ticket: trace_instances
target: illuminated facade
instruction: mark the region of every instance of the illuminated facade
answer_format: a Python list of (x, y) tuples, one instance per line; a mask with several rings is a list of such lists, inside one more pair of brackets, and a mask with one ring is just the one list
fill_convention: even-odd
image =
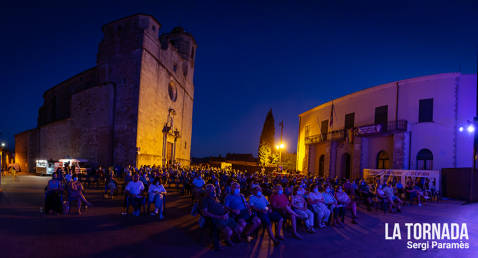
[(299, 133), (297, 151), (297, 170), (305, 174), (335, 177), (357, 178), (362, 176), (363, 168), (422, 169), (431, 169), (438, 170), (442, 168), (471, 167), (473, 152), (473, 134), (465, 131), (460, 133), (459, 127), (473, 118), (476, 104), (476, 75), (469, 75), (458, 73), (447, 73), (414, 78), (388, 83), (350, 94), (318, 106), (299, 115)]
[(44, 92), (44, 104), (40, 107), (37, 128), (19, 134), (15, 136), (17, 161), (23, 169), (27, 168), (31, 169), (36, 159), (58, 160), (66, 157), (86, 159), (96, 165), (163, 165), (177, 163), (188, 165), (190, 161), (190, 152), (194, 87), (193, 82), (195, 55), (197, 46), (193, 37), (181, 28), (175, 28), (170, 32), (159, 35), (160, 24), (153, 16), (140, 14), (120, 19), (104, 25), (102, 29), (104, 36), (99, 46), (96, 66), (73, 77)]

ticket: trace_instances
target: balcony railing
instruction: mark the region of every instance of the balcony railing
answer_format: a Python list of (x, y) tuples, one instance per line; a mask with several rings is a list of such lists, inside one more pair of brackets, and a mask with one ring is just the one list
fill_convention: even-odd
[(355, 131), (355, 135), (360, 136), (364, 136), (381, 134), (399, 132), (403, 131), (407, 131), (407, 120), (396, 120), (394, 121), (390, 121), (386, 123), (380, 124), (373, 124), (357, 127)]
[(325, 134), (319, 134), (306, 137), (305, 138), (305, 144), (321, 143), (324, 142), (334, 140), (340, 140), (344, 139), (345, 135), (343, 128), (342, 130), (337, 130), (329, 132)]
[(390, 121), (384, 124), (373, 124), (355, 127), (350, 129), (342, 129), (333, 131), (323, 134), (318, 134), (310, 136), (305, 137), (305, 144), (309, 144), (320, 143), (330, 141), (334, 141), (349, 140), (351, 143), (353, 136), (367, 136), (398, 132), (405, 131), (407, 130), (407, 120), (397, 120), (395, 121)]

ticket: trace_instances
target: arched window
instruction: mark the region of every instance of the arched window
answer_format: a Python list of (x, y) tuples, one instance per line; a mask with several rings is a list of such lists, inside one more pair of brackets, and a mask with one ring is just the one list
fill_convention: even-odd
[(325, 159), (324, 155), (321, 155), (319, 159), (319, 177), (323, 177), (324, 175), (324, 167)]
[(377, 156), (377, 169), (389, 169), (390, 167), (390, 162), (388, 154), (384, 151), (380, 151)]
[(428, 149), (421, 149), (417, 154), (417, 169), (420, 170), (431, 170), (433, 167), (433, 156), (432, 152)]

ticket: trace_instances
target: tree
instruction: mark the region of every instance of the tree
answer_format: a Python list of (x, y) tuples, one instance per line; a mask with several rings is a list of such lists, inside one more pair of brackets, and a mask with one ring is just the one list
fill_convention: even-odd
[(259, 147), (258, 154), (259, 162), (261, 166), (266, 166), (270, 164), (271, 150), (272, 149), (268, 146), (264, 144), (260, 144)]
[(266, 116), (266, 117), (261, 134), (260, 139), (258, 150), (258, 156), (260, 164), (263, 166), (269, 165), (274, 160), (273, 155), (273, 151), (275, 132), (275, 124), (272, 109), (270, 109)]

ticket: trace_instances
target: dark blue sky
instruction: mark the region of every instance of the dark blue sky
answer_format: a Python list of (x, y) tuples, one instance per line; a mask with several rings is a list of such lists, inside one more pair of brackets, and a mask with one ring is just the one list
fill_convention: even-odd
[(195, 99), (192, 142), (192, 156), (216, 155), (231, 152), (256, 154), (261, 129), (268, 109), (272, 108), (276, 121), (285, 120), (285, 138), (289, 151), (295, 152), (298, 129), (298, 114), (331, 99), (362, 89), (386, 82), (428, 74), (460, 71), (471, 74), (475, 69), (475, 57), (478, 44), (478, 4), (467, 1), (336, 1), (204, 1), (112, 1), (107, 4), (98, 4), (104, 1), (79, 2), (17, 1), (18, 6), (2, 6), (0, 18), (1, 82), (0, 100), (3, 105), (0, 120), (0, 138), (6, 138), (12, 147), (14, 134), (35, 127), (43, 92), (58, 83), (96, 64), (97, 47), (102, 37), (101, 26), (110, 21), (139, 12), (151, 14), (163, 24), (161, 31), (166, 32), (179, 25), (192, 33), (198, 44), (195, 77)]

